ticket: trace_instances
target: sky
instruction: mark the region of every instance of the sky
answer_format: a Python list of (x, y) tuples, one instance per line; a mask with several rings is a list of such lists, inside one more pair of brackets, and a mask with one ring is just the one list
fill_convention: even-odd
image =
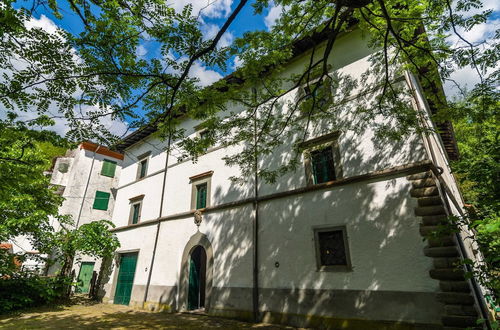
[[(206, 39), (211, 39), (216, 35), (220, 27), (236, 6), (239, 1), (231, 0), (171, 0), (171, 6), (178, 11), (188, 4), (192, 4), (194, 14), (200, 13), (199, 17), (200, 25)], [(222, 46), (229, 45), (236, 38), (242, 36), (245, 31), (266, 30), (271, 28), (283, 9), (272, 2), (270, 8), (264, 11), (262, 15), (257, 16), (253, 15), (253, 6), (247, 5), (231, 25), (228, 31), (220, 41)], [(83, 30), (83, 25), (78, 17), (69, 9), (67, 1), (60, 1), (62, 19), (55, 18), (50, 10), (40, 7), (38, 11), (28, 23), (28, 27), (37, 26), (49, 31), (55, 31), (57, 27), (64, 29), (75, 35)], [(486, 23), (477, 26), (469, 31), (459, 31), (467, 40), (473, 43), (478, 43), (492, 38), (496, 29), (500, 29), (500, 0), (483, 0), (484, 9), (492, 9), (494, 13)], [(228, 65), (228, 72), (223, 72), (218, 68), (206, 68), (199, 62), (195, 62), (189, 73), (190, 76), (199, 78), (201, 86), (206, 86), (220, 79), (241, 64), (238, 58), (233, 58)], [(479, 77), (473, 68), (464, 68), (453, 73), (452, 78), (461, 84), (470, 88), (479, 81)], [(120, 136), (126, 129), (126, 123), (120, 123), (107, 118), (108, 122), (103, 123), (114, 133)], [(137, 51), (137, 55), (146, 58), (154, 53), (157, 46), (145, 43)], [(449, 98), (459, 92), (452, 83), (445, 82), (445, 91)], [(67, 127), (63, 121), (58, 121), (53, 129), (61, 134), (66, 133)], [(455, 35), (450, 35), (449, 41), (460, 46), (463, 42)], [(465, 14), (472, 15), (480, 10), (471, 10)], [(483, 47), (489, 47), (486, 41)], [(20, 6), (26, 3), (20, 1)]]

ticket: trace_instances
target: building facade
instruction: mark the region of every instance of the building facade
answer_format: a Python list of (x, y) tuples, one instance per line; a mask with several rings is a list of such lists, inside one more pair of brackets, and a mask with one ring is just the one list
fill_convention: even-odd
[[(245, 184), (235, 184), (229, 177), (241, 175), (239, 168), (225, 165), (224, 157), (240, 150), (236, 148), (211, 147), (195, 163), (181, 159), (177, 151), (165, 152), (168, 143), (155, 138), (150, 127), (137, 131), (123, 141), (124, 156), (112, 220), (117, 227), (113, 230), (121, 244), (114, 260), (104, 294), (105, 301), (157, 310), (182, 311), (202, 309), (209, 314), (292, 324), (299, 326), (335, 328), (383, 328), (397, 326), (408, 328), (437, 329), (444, 325), (465, 326), (475, 322), (477, 312), (470, 284), (451, 266), (464, 252), (472, 250), (458, 237), (423, 240), (449, 214), (461, 214), (461, 197), (449, 166), (449, 149), (454, 147), (437, 132), (423, 135), (415, 134), (403, 141), (391, 142), (378, 140), (373, 126), (360, 131), (329, 127), (311, 131), (310, 138), (303, 144), (302, 165), (278, 178), (275, 184), (260, 181), (256, 190), (252, 179)], [(330, 61), (334, 71), (360, 77), (370, 66), (371, 51), (362, 39), (360, 31), (354, 31), (339, 39), (335, 58)], [(432, 112), (416, 79), (409, 73), (399, 78), (421, 120), (421, 125), (436, 128), (430, 117)], [(281, 145), (272, 156), (259, 159), (259, 163), (272, 166), (292, 149), (292, 145)], [(199, 136), (199, 121), (184, 119), (181, 124), (189, 137)], [(297, 72), (306, 64), (307, 51), (293, 59), (286, 74)], [(346, 106), (343, 120), (352, 121), (352, 115)], [(383, 123), (385, 118), (377, 118), (373, 125)]]
[[(59, 215), (70, 215), (76, 228), (88, 223), (98, 220), (111, 220), (123, 155), (107, 148), (90, 142), (82, 142), (76, 149), (68, 150), (65, 156), (54, 159), (50, 183), (56, 187), (56, 192), (65, 198), (59, 209)], [(78, 284), (75, 291), (83, 293), (88, 292), (91, 279), (94, 271), (99, 271), (101, 260), (83, 255), (76, 255), (73, 268)], [(23, 269), (37, 272), (48, 275), (55, 275), (60, 269), (60, 263), (48, 264), (38, 258), (29, 258), (22, 265)], [(34, 251), (28, 237), (17, 237), (13, 243), (14, 253), (25, 253), (37, 255), (39, 251)], [(56, 232), (61, 229), (60, 224), (57, 219), (53, 219), (51, 224)], [(45, 254), (44, 258), (51, 258)]]

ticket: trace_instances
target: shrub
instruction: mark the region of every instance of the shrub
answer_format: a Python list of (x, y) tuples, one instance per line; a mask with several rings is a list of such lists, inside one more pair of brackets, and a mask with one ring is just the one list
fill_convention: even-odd
[(27, 273), (20, 273), (0, 279), (0, 314), (25, 308), (43, 305), (48, 303), (52, 303), (64, 297), (65, 287), (67, 289), (68, 279), (57, 277), (43, 277)]

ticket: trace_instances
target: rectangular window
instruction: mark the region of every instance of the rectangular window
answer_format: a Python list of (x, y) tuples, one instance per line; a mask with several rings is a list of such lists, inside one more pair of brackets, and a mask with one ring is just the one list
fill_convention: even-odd
[(198, 209), (205, 208), (207, 203), (207, 183), (203, 183), (203, 184), (196, 185), (196, 209)]
[(138, 165), (138, 170), (137, 179), (139, 179), (144, 178), (147, 174), (148, 160), (147, 158), (142, 160), (141, 160)]
[(138, 203), (132, 204), (131, 209), (131, 216), (130, 223), (132, 224), (136, 224), (139, 222), (140, 216), (141, 204), (140, 202)]
[(311, 161), (314, 183), (315, 184), (331, 181), (335, 180), (335, 170), (333, 156), (333, 151), (330, 145), (328, 147), (311, 152)]
[(329, 228), (315, 229), (314, 233), (315, 235), (316, 251), (318, 270), (351, 270), (351, 265), (347, 242), (346, 227), (331, 227)]
[(117, 163), (115, 161), (107, 160), (109, 159), (104, 159), (101, 171), (101, 175), (114, 178), (113, 177), (115, 176), (116, 166)]
[(107, 192), (97, 191), (96, 192), (93, 207), (93, 209), (102, 210), (107, 210), (108, 208), (110, 193)]
[(339, 144), (338, 140), (339, 136), (339, 132), (333, 132), (301, 143), (300, 147), (304, 152), (304, 158), (305, 174), (307, 185), (319, 184), (336, 180), (342, 179), (343, 175), (342, 171)]
[(211, 176), (212, 178), (213, 171), (210, 171), (195, 175), (189, 178), (190, 182), (192, 186), (191, 203), (191, 210), (202, 209), (210, 206)]

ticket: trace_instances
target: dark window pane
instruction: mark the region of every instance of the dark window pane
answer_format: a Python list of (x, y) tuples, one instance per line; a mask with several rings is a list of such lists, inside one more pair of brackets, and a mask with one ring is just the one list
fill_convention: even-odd
[(146, 176), (147, 170), (147, 159), (142, 161), (141, 161), (139, 165), (140, 166), (139, 173), (139, 178), (142, 178)]
[(323, 149), (314, 151), (311, 154), (311, 158), (314, 181), (315, 185), (316, 184), (330, 181), (335, 180), (335, 173), (333, 157), (332, 148), (328, 147)]
[(341, 230), (335, 230), (337, 231), (318, 232), (319, 247), (321, 266), (341, 265), (347, 265), (347, 260), (344, 242), (343, 231)]
[(138, 223), (139, 219), (140, 204), (139, 203), (132, 205), (133, 210), (132, 211), (132, 224), (134, 224)]
[(207, 189), (207, 185), (206, 183), (195, 186), (197, 190), (196, 203), (196, 209), (204, 208), (206, 207)]

